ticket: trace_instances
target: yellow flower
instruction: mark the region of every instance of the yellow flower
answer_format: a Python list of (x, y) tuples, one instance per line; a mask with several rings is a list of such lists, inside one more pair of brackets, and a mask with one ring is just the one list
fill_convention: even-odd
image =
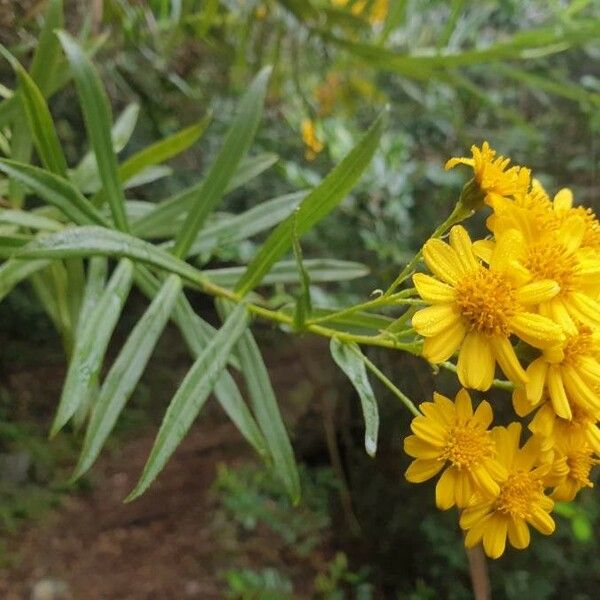
[(475, 180), (485, 195), (485, 201), (489, 204), (493, 203), (496, 199), (509, 197), (519, 193), (524, 193), (530, 186), (530, 170), (523, 167), (517, 166), (509, 167), (510, 159), (500, 156), (496, 157), (496, 151), (492, 149), (486, 140), (479, 149), (476, 145), (471, 146), (472, 158), (464, 157), (456, 157), (449, 159), (444, 167), (448, 170), (460, 164), (469, 166), (473, 168)]
[(318, 138), (314, 122), (310, 119), (307, 118), (302, 121), (301, 128), (302, 139), (305, 145), (305, 158), (310, 161), (314, 160), (319, 153), (323, 150), (324, 146), (321, 140)]
[(389, 0), (374, 0), (371, 9), (369, 20), (372, 25), (376, 25), (382, 23), (386, 18), (388, 13), (389, 7)]
[(570, 420), (573, 414), (572, 405), (577, 405), (590, 413), (600, 414), (600, 363), (597, 359), (600, 355), (600, 345), (597, 333), (587, 326), (581, 324), (576, 334), (568, 334), (564, 345), (544, 350), (543, 355), (531, 362), (527, 369), (527, 382), (525, 386), (526, 397), (532, 405), (538, 404), (542, 398), (543, 394), (547, 392), (554, 410), (559, 417)]
[(501, 427), (494, 428), (491, 433), (495, 441), (499, 460), (509, 473), (507, 479), (500, 483), (500, 491), (493, 499), (476, 495), (460, 516), (460, 527), (466, 531), (465, 544), (469, 549), (482, 541), (485, 552), (490, 558), (499, 558), (504, 552), (507, 538), (512, 546), (519, 549), (527, 547), (530, 542), (529, 524), (545, 535), (551, 534), (556, 527), (550, 513), (554, 505), (553, 501), (544, 493), (544, 478), (550, 470), (550, 465), (546, 464), (536, 467), (539, 457), (539, 442), (535, 437), (530, 438), (524, 446), (520, 449), (521, 424), (512, 422), (507, 428)]
[(322, 116), (330, 115), (338, 101), (340, 94), (341, 78), (339, 74), (332, 72), (328, 73), (324, 82), (317, 86), (314, 93), (316, 101), (319, 105), (319, 114)]
[(592, 488), (593, 484), (589, 478), (592, 467), (600, 462), (594, 456), (594, 452), (590, 446), (565, 440), (556, 447), (556, 455), (552, 473), (550, 474), (551, 484), (554, 488), (552, 495), (553, 500), (571, 502), (580, 490), (585, 487)]
[(435, 392), (433, 402), (423, 402), (420, 407), (423, 415), (414, 418), (410, 426), (414, 434), (406, 438), (404, 444), (405, 452), (415, 459), (404, 474), (409, 482), (418, 483), (428, 480), (446, 467), (436, 486), (436, 503), (439, 509), (445, 510), (455, 505), (465, 507), (474, 492), (478, 490), (485, 494), (497, 494), (499, 490), (498, 481), (507, 475), (495, 458), (494, 444), (487, 430), (493, 419), (492, 409), (487, 401), (481, 402), (474, 413), (469, 393), (463, 389), (456, 396), (455, 402)]
[(539, 404), (533, 405), (527, 400), (524, 387), (513, 391), (513, 404), (515, 411), (520, 417), (524, 417), (537, 408), (537, 410), (528, 427), (530, 431), (543, 440), (542, 447), (543, 451), (550, 450), (562, 444), (589, 445), (600, 457), (600, 429), (597, 423), (599, 415), (568, 400), (572, 415), (570, 420), (558, 416), (555, 411), (551, 402), (547, 397), (547, 392), (545, 392)]
[(527, 378), (509, 338), (513, 334), (532, 346), (543, 349), (555, 346), (565, 338), (560, 326), (545, 317), (535, 314), (528, 309), (552, 298), (560, 290), (555, 282), (545, 280), (523, 285), (522, 270), (513, 270), (513, 258), (518, 240), (507, 235), (495, 246), (487, 267), (476, 257), (473, 245), (465, 229), (459, 225), (451, 229), (448, 244), (438, 239), (430, 239), (423, 248), (423, 256), (426, 264), (435, 277), (420, 273), (413, 275), (413, 282), (421, 298), (432, 305), (417, 312), (412, 319), (414, 329), (425, 338), (422, 355), (432, 363), (444, 362), (459, 350), (457, 368), (459, 380), (464, 387), (486, 390), (492, 385), (496, 362), (508, 378), (517, 384), (524, 384)]
[(575, 332), (577, 320), (595, 327), (600, 326), (600, 303), (596, 299), (600, 290), (600, 257), (593, 250), (582, 246), (586, 230), (586, 224), (581, 216), (574, 214), (558, 221), (549, 207), (545, 212), (538, 205), (537, 209), (526, 209), (514, 203), (505, 203), (495, 202), (494, 233), (498, 241), (506, 234), (514, 235), (516, 229), (523, 239), (518, 245), (519, 251), (515, 257), (526, 271), (531, 281), (554, 280), (559, 286), (561, 291), (552, 298), (540, 304), (539, 312), (557, 322), (567, 331)]

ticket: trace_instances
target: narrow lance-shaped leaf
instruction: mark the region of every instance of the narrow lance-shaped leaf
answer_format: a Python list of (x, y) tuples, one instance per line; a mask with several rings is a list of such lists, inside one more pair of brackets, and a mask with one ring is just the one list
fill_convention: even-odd
[(0, 159), (0, 171), (21, 183), (36, 193), (48, 203), (60, 209), (68, 218), (76, 223), (95, 223), (109, 226), (108, 222), (102, 214), (90, 204), (88, 200), (67, 180), (42, 169), (22, 163), (4, 159)]
[(51, 430), (52, 437), (64, 426), (77, 410), (81, 403), (85, 401), (99, 374), (107, 347), (131, 287), (133, 274), (133, 263), (125, 259), (118, 264), (100, 298), (77, 337), (72, 359), (68, 369), (59, 405)]
[(170, 457), (189, 429), (211, 392), (227, 363), (227, 359), (239, 337), (247, 327), (248, 315), (246, 307), (240, 304), (234, 310), (211, 341), (203, 351), (187, 374), (171, 402), (163, 420), (153, 447), (139, 482), (125, 501), (130, 501), (138, 497), (147, 489), (163, 468)]
[(330, 351), (336, 363), (349, 378), (357, 392), (360, 398), (365, 426), (365, 450), (370, 457), (376, 454), (379, 423), (379, 416), (377, 402), (368, 378), (364, 362), (360, 358), (362, 354), (360, 348), (354, 343), (343, 343), (332, 337), (330, 345)]
[(66, 32), (60, 31), (58, 35), (68, 60), (75, 82), (89, 137), (94, 150), (103, 187), (107, 197), (116, 226), (120, 229), (126, 231), (128, 227), (124, 206), (124, 197), (122, 187), (119, 180), (117, 161), (113, 147), (110, 133), (111, 129), (111, 112), (107, 97), (99, 77), (91, 63), (77, 43)]
[(256, 77), (240, 101), (236, 115), (230, 126), (220, 151), (211, 166), (205, 178), (192, 207), (182, 227), (176, 237), (173, 252), (177, 257), (185, 257), (194, 241), (206, 218), (221, 199), (238, 166), (250, 147), (258, 128), (271, 69), (267, 66)]
[(11, 258), (0, 266), (0, 301), (8, 295), (16, 285), (28, 278), (34, 273), (43, 269), (51, 263), (49, 259), (23, 260)]
[(64, 224), (51, 218), (28, 211), (6, 209), (0, 211), (0, 224), (5, 224), (45, 231), (59, 231), (64, 228)]
[(19, 97), (22, 102), (36, 149), (43, 164), (47, 169), (63, 177), (67, 175), (67, 165), (49, 109), (42, 93), (36, 84), (19, 63), (1, 44), (0, 51), (7, 59), (17, 75), (19, 82)]
[(299, 477), (292, 447), (280, 413), (268, 373), (259, 349), (250, 331), (246, 330), (241, 337), (237, 347), (237, 353), (246, 382), (254, 413), (264, 435), (273, 460), (276, 473), (283, 483), (293, 502), (298, 503), (301, 494)]
[(18, 251), (18, 256), (22, 258), (49, 258), (60, 259), (77, 257), (102, 256), (120, 258), (128, 258), (150, 264), (171, 273), (177, 274), (195, 284), (201, 286), (205, 284), (207, 280), (198, 269), (143, 240), (115, 230), (94, 226), (68, 227), (60, 232), (46, 235), (37, 239)]
[(292, 233), (295, 218), (297, 231), (300, 237), (337, 206), (354, 186), (370, 162), (377, 148), (384, 124), (384, 113), (382, 113), (355, 147), (301, 203), (296, 214), (283, 221), (269, 236), (249, 265), (245, 273), (236, 286), (236, 291), (242, 296), (258, 285), (271, 266), (289, 250), (292, 244)]
[(169, 318), (182, 287), (181, 278), (172, 274), (167, 279), (144, 314), (135, 326), (114, 362), (103, 384), (93, 410), (86, 434), (80, 458), (73, 477), (77, 478), (87, 471), (93, 464), (125, 405), (138, 383), (160, 336)]
[[(151, 212), (132, 223), (132, 230), (136, 235), (146, 237), (168, 237), (178, 231), (185, 215), (190, 209), (197, 197), (204, 184), (204, 179), (199, 183), (194, 185), (159, 203), (154, 208)], [(272, 154), (262, 154), (255, 157), (246, 157), (238, 167), (234, 175), (228, 183), (225, 194), (235, 190), (254, 178), (274, 164), (277, 160), (277, 156)]]

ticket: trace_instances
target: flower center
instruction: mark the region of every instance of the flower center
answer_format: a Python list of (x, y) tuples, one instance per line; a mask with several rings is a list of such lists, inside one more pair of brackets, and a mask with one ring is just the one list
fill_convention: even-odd
[(535, 279), (551, 279), (557, 282), (560, 287), (560, 293), (565, 293), (572, 289), (576, 273), (577, 263), (576, 258), (572, 255), (568, 254), (564, 246), (560, 242), (550, 243), (546, 241), (536, 244), (532, 244), (529, 248), (523, 265), (531, 272)]
[(525, 518), (529, 516), (531, 506), (537, 502), (543, 493), (543, 487), (541, 482), (530, 473), (526, 472), (518, 472), (510, 474), (509, 477), (501, 486), (500, 494), (495, 502), (495, 510), (521, 518)]
[(456, 303), (461, 314), (470, 323), (472, 330), (489, 335), (500, 334), (505, 336), (509, 334), (508, 320), (515, 314), (517, 307), (516, 293), (514, 288), (501, 273), (482, 268), (470, 274), (456, 285)]
[(578, 485), (582, 487), (593, 487), (593, 485), (589, 478), (589, 476), (591, 469), (598, 461), (592, 457), (592, 455), (590, 451), (581, 450), (570, 453), (567, 458), (567, 464), (569, 468), (569, 477), (578, 483)]
[(578, 334), (569, 337), (563, 349), (564, 357), (562, 363), (573, 363), (579, 357), (593, 354), (594, 350), (594, 346), (593, 333), (590, 327), (583, 325), (579, 325), (579, 330)]
[(471, 469), (478, 465), (484, 460), (493, 456), (494, 452), (494, 443), (486, 431), (480, 430), (468, 425), (454, 426), (450, 431), (447, 443), (439, 459), (451, 461), (452, 465), (461, 468)]

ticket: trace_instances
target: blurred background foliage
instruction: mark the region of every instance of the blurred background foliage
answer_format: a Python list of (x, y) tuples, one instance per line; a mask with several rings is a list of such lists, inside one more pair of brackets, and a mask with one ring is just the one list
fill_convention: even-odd
[[(265, 117), (252, 152), (273, 166), (226, 197), (224, 211), (237, 213), (283, 193), (312, 186), (356, 143), (359, 134), (386, 103), (390, 108), (390, 121), (371, 167), (341, 208), (303, 241), (304, 254), (360, 261), (371, 267), (369, 276), (342, 288), (348, 299), (356, 301), (390, 282), (404, 262), (453, 205), (464, 179), (461, 173), (443, 171), (444, 160), (485, 139), (516, 162), (529, 165), (552, 193), (565, 185), (573, 188), (577, 201), (599, 209), (600, 119), (600, 3), (593, 0), (480, 0), (148, 0), (66, 0), (67, 29), (83, 38), (99, 69), (116, 114), (121, 114), (123, 157), (212, 113), (213, 120), (200, 144), (128, 191), (128, 198), (148, 200), (168, 196), (192, 184), (210, 161), (231, 119), (235, 100), (262, 65), (274, 64)], [(377, 459), (367, 459), (360, 444), (361, 422), (357, 404), (341, 379), (327, 371), (314, 392), (334, 404), (333, 416), (322, 406), (306, 406), (307, 416), (294, 422), (299, 456), (313, 481), (302, 521), (271, 482), (251, 471), (221, 471), (215, 484), (224, 506), (246, 529), (262, 519), (298, 551), (312, 552), (329, 529), (340, 555), (327, 562), (314, 588), (318, 598), (470, 598), (468, 571), (454, 516), (435, 512), (430, 486), (408, 488), (401, 475), (407, 463), (401, 449), (409, 417), (379, 388), (382, 429)], [(577, 503), (561, 506), (559, 532), (550, 539), (536, 539), (527, 552), (513, 552), (490, 567), (494, 592), (501, 598), (595, 598), (600, 580), (598, 505), (585, 491)], [(49, 460), (40, 426), (48, 416), (38, 402), (28, 409), (14, 403), (14, 377), (3, 378), (0, 399), (0, 450), (12, 460), (26, 450), (29, 482), (53, 483), (44, 504), (55, 504), (55, 472), (73, 449), (52, 444), (55, 459)], [(25, 344), (52, 343), (52, 331), (32, 296), (20, 289), (0, 306), (2, 370), (30, 364)], [(37, 41), (45, 2), (0, 0), (0, 40), (26, 65)], [(222, 575), (232, 597), (273, 597), (295, 597), (292, 582), (272, 564), (261, 570), (234, 569)], [(76, 165), (87, 151), (82, 118), (70, 86), (52, 96), (50, 103), (70, 165)], [(378, 352), (377, 359), (415, 401), (432, 393), (431, 373), (419, 360)], [(0, 484), (0, 526), (13, 530), (16, 520), (36, 513), (19, 477)], [(220, 249), (210, 260), (219, 265), (246, 259), (255, 251), (251, 241)], [(8, 63), (0, 63), (0, 95), (8, 96), (14, 80)], [(332, 420), (333, 435), (314, 434), (315, 418), (319, 432)], [(273, 331), (264, 333), (275, 348), (279, 339)], [(129, 413), (137, 424), (139, 397)], [(9, 142), (0, 131), (0, 154)], [(306, 442), (307, 428), (320, 441)], [(332, 461), (334, 471), (321, 471)]]

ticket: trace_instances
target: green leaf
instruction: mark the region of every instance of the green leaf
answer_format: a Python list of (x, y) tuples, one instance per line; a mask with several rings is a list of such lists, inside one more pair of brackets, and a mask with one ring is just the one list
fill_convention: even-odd
[(299, 236), (303, 235), (337, 206), (354, 186), (370, 162), (377, 148), (384, 124), (384, 113), (382, 113), (355, 147), (300, 204), (296, 217), (290, 217), (283, 222), (273, 231), (249, 265), (243, 276), (237, 284), (236, 291), (244, 295), (258, 285), (274, 263), (290, 249), (292, 242), (293, 219), (297, 218), (297, 230)]
[(60, 209), (68, 218), (76, 223), (98, 223), (108, 226), (108, 222), (69, 181), (42, 169), (22, 163), (4, 159), (0, 159), (0, 171), (17, 180), (40, 196), (47, 202)]
[(0, 301), (5, 298), (7, 294), (11, 292), (13, 288), (21, 282), (30, 277), (34, 273), (43, 269), (50, 264), (51, 261), (43, 259), (37, 260), (19, 260), (10, 258), (0, 266)]
[(304, 329), (306, 319), (310, 316), (312, 310), (312, 306), (310, 290), (310, 276), (303, 260), (303, 255), (297, 231), (297, 212), (293, 213), (292, 243), (298, 276), (301, 288), (300, 293), (296, 300), (293, 321), (293, 326), (295, 330), (300, 331)]
[(178, 275), (197, 285), (201, 286), (207, 281), (201, 272), (185, 262), (158, 248), (149, 243), (124, 233), (107, 228), (92, 226), (83, 226), (64, 229), (60, 232), (46, 235), (37, 239), (18, 251), (18, 256), (22, 258), (49, 258), (60, 259), (76, 257), (99, 256), (126, 258), (149, 264), (164, 270)]
[(164, 139), (149, 146), (134, 154), (124, 162), (119, 168), (119, 176), (122, 181), (127, 181), (148, 167), (159, 164), (176, 156), (190, 147), (202, 136), (211, 120), (212, 115), (208, 114), (194, 125), (187, 127)]
[(122, 260), (117, 266), (101, 296), (82, 327), (76, 340), (72, 359), (69, 365), (58, 409), (51, 430), (51, 436), (56, 435), (75, 413), (80, 405), (88, 396), (98, 377), (107, 347), (131, 287), (133, 274), (133, 264), (128, 260)]
[(207, 225), (201, 230), (187, 255), (191, 256), (203, 253), (209, 253), (218, 248), (244, 240), (276, 225), (291, 214), (301, 200), (305, 196), (305, 192), (295, 192), (263, 202), (241, 214), (229, 217), (213, 224)]
[(207, 399), (225, 366), (233, 347), (247, 326), (248, 314), (244, 305), (238, 305), (227, 319), (221, 328), (199, 356), (187, 374), (172, 400), (166, 413), (149, 457), (139, 482), (125, 501), (130, 501), (138, 497), (147, 489), (163, 468), (170, 457), (189, 429)]
[(71, 71), (75, 80), (80, 103), (90, 140), (95, 153), (101, 180), (109, 203), (115, 224), (121, 230), (127, 231), (128, 227), (124, 206), (125, 201), (122, 187), (119, 180), (117, 161), (111, 138), (111, 113), (109, 103), (99, 77), (89, 60), (74, 39), (62, 30), (58, 35), (70, 65)]
[(184, 257), (193, 243), (206, 218), (214, 209), (224, 194), (230, 181), (243, 158), (249, 149), (258, 128), (270, 74), (272, 68), (268, 67), (261, 70), (239, 102), (236, 115), (230, 126), (220, 151), (211, 165), (202, 185), (182, 227), (176, 237), (173, 252), (175, 256)]
[(246, 382), (254, 413), (264, 435), (270, 452), (272, 456), (276, 473), (285, 486), (288, 493), (294, 503), (298, 502), (301, 494), (299, 477), (293, 451), (275, 396), (268, 373), (259, 349), (250, 331), (246, 330), (242, 335), (237, 347), (237, 353)]
[(55, 34), (55, 30), (62, 28), (64, 23), (63, 10), (63, 4), (62, 0), (49, 0), (47, 9), (44, 18), (44, 24), (40, 34), (38, 44), (31, 64), (30, 71), (31, 78), (36, 82), (44, 97), (48, 97), (52, 88), (55, 84), (55, 80), (57, 76), (56, 70), (60, 59), (60, 47), (57, 38)]
[(145, 313), (136, 324), (114, 362), (103, 384), (93, 410), (86, 434), (80, 458), (73, 477), (78, 478), (89, 469), (94, 462), (129, 398), (137, 385), (159, 338), (169, 318), (182, 287), (181, 278), (171, 274), (154, 298)]
[(48, 231), (59, 231), (65, 228), (63, 224), (53, 219), (27, 211), (4, 209), (0, 209), (0, 224), (6, 224), (33, 229)]
[[(155, 206), (154, 210), (132, 224), (132, 230), (136, 235), (148, 238), (167, 237), (178, 231), (187, 211), (189, 211), (204, 184), (203, 180)], [(262, 154), (256, 157), (245, 158), (239, 166), (235, 174), (229, 183), (225, 192), (228, 193), (240, 187), (273, 165), (277, 161), (277, 156), (272, 154)]]
[(361, 359), (362, 353), (359, 347), (354, 343), (343, 343), (332, 337), (330, 345), (330, 351), (335, 362), (349, 378), (360, 397), (365, 427), (365, 450), (370, 457), (376, 454), (379, 423), (379, 417), (376, 399), (369, 381), (364, 363)]
[[(309, 259), (302, 262), (312, 282), (328, 282), (352, 280), (366, 275), (370, 272), (367, 267), (361, 263), (331, 259)], [(271, 285), (283, 283), (301, 284), (301, 281), (296, 262), (292, 260), (286, 260), (275, 264), (262, 281), (262, 285)], [(246, 267), (227, 267), (218, 269), (203, 270), (202, 273), (212, 282), (225, 287), (235, 286), (246, 271)]]
[(1, 44), (0, 52), (7, 58), (17, 75), (19, 82), (19, 97), (22, 101), (29, 126), (38, 154), (44, 166), (49, 170), (61, 176), (66, 177), (67, 171), (67, 163), (59, 141), (51, 115), (43, 95), (40, 89), (19, 63)]
[(99, 300), (105, 287), (108, 270), (108, 261), (103, 257), (92, 257), (89, 261), (86, 283), (84, 291), (80, 310), (77, 335), (81, 334), (81, 329), (88, 320)]

